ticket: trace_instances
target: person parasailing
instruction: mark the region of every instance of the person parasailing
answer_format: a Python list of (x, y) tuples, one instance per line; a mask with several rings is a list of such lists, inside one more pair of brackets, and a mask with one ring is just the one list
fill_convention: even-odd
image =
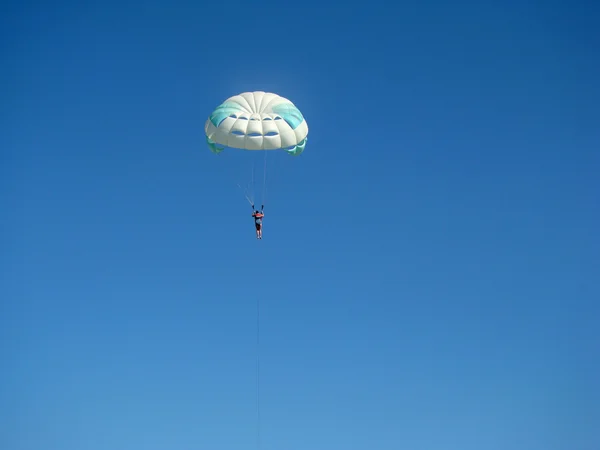
[(256, 231), (256, 235), (257, 239), (262, 239), (262, 221), (264, 217), (264, 205), (261, 205), (261, 210), (259, 211), (254, 209), (254, 205), (251, 206), (254, 211), (252, 215), (253, 219), (254, 217)]

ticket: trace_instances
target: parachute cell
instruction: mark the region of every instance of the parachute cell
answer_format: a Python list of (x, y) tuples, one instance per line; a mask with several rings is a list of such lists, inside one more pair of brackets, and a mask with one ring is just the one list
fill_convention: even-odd
[(276, 94), (259, 91), (242, 93), (229, 98), (214, 110), (205, 123), (205, 130), (208, 147), (214, 153), (221, 153), (226, 147), (247, 150), (283, 150), (292, 155), (300, 155), (304, 150), (307, 142), (308, 128), (306, 121), (301, 113), (291, 101)]

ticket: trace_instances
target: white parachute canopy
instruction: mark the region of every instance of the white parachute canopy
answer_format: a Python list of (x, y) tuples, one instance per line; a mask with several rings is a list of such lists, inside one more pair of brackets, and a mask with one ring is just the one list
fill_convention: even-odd
[(205, 124), (205, 130), (208, 146), (213, 153), (221, 153), (226, 147), (247, 150), (283, 150), (293, 155), (299, 155), (305, 149), (308, 132), (308, 126), (302, 114), (290, 100), (273, 93), (268, 93), (260, 91), (242, 93), (228, 98), (212, 112)]

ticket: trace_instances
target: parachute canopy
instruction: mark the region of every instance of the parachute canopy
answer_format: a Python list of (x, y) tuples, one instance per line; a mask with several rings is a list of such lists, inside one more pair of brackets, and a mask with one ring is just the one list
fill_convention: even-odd
[(205, 130), (208, 146), (213, 153), (221, 153), (226, 147), (247, 150), (283, 150), (293, 155), (298, 155), (302, 153), (306, 145), (308, 130), (307, 124), (302, 114), (291, 101), (276, 94), (259, 91), (247, 92), (228, 98), (212, 112), (205, 124)]

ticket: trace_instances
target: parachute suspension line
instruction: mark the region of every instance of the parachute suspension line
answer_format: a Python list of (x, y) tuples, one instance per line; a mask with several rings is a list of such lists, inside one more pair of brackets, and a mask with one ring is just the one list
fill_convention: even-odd
[(254, 181), (254, 176), (255, 168), (254, 157), (252, 160), (252, 169), (251, 188), (251, 198), (252, 200), (251, 205), (254, 205), (255, 194)]
[(243, 192), (246, 199), (253, 209), (255, 204), (255, 163), (254, 158), (252, 158), (251, 177), (251, 181), (247, 184), (245, 190), (238, 182), (237, 184), (240, 189)]
[(237, 184), (240, 189), (243, 192), (246, 199), (252, 207), (253, 203), (251, 199), (248, 194), (247, 189), (245, 190), (243, 189), (239, 183)]
[(245, 188), (242, 188), (241, 184), (237, 182), (237, 185), (243, 193), (246, 199), (253, 209), (255, 204), (255, 159), (253, 156), (252, 160), (251, 173), (251, 182), (247, 183)]
[(260, 338), (260, 295), (257, 295), (257, 301), (256, 305), (257, 309), (256, 324), (256, 353), (257, 357), (256, 362), (256, 387), (257, 421), (257, 450), (260, 450), (261, 442), (260, 412)]
[(263, 206), (266, 202), (266, 184), (267, 164), (267, 151), (264, 151), (264, 166), (263, 183), (262, 202)]

